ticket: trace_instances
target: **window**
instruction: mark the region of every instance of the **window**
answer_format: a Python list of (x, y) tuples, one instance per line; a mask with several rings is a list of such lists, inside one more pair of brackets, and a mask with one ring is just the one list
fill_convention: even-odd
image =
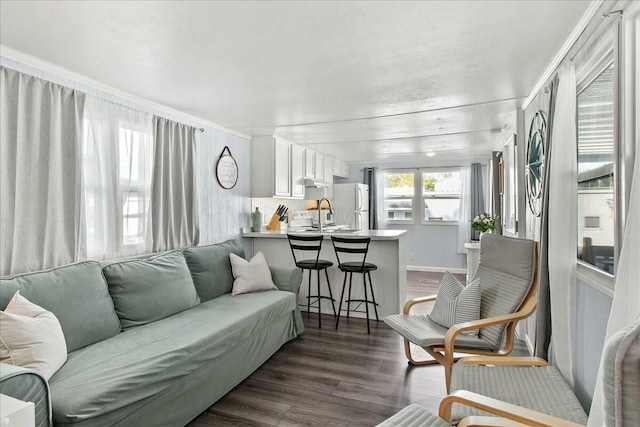
[(610, 274), (614, 274), (615, 264), (614, 242), (615, 235), (614, 134), (614, 68), (612, 62), (577, 95), (578, 190), (577, 199), (578, 219), (578, 230), (577, 253), (578, 259)]
[(384, 172), (384, 209), (388, 223), (413, 223), (414, 218), (413, 213), (415, 190), (415, 178), (413, 172), (403, 172), (399, 173), (391, 172)]
[(145, 138), (144, 133), (127, 124), (120, 124), (119, 131), (119, 187), (122, 203), (122, 212), (120, 216), (122, 223), (122, 247), (139, 247), (144, 250), (147, 227), (147, 220), (149, 213), (149, 206), (151, 178), (151, 141)]
[(91, 259), (106, 259), (150, 252), (151, 245), (149, 228), (150, 220), (150, 205), (153, 153), (152, 121), (148, 114), (92, 98), (85, 105), (83, 148), (83, 185), (86, 245), (86, 256)]
[(384, 172), (384, 206), (385, 216), (389, 224), (427, 223), (453, 221), (458, 221), (461, 185), (461, 178), (459, 169), (418, 169), (412, 172), (398, 171), (390, 171)]
[(454, 171), (422, 172), (423, 194), (422, 194), (424, 210), (422, 221), (458, 221), (459, 215), (460, 196), (461, 188), (461, 181), (460, 170)]

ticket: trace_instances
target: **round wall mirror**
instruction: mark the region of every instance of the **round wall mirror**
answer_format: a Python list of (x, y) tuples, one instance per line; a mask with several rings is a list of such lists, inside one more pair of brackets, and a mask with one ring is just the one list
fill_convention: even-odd
[(236, 184), (238, 180), (238, 166), (235, 160), (231, 154), (229, 148), (225, 146), (216, 165), (216, 176), (220, 186), (226, 189), (232, 189)]

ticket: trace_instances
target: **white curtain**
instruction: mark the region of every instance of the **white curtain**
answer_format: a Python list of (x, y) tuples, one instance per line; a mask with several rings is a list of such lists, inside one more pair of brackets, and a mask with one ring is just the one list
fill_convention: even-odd
[[(640, 139), (640, 129), (633, 109), (625, 109), (626, 123), (635, 123), (635, 129), (630, 132), (625, 132), (626, 142), (630, 145), (635, 145), (635, 156), (632, 171), (632, 175), (625, 226), (615, 274), (614, 296), (607, 326), (606, 341), (618, 331), (633, 322), (640, 314), (640, 287), (638, 283), (640, 276)], [(640, 78), (640, 67), (636, 65), (640, 58), (636, 57), (632, 60), (626, 55), (620, 65), (624, 78), (624, 89), (627, 94), (635, 94), (638, 100), (638, 82)], [(599, 372), (589, 416), (588, 427), (603, 427), (604, 415), (604, 409), (602, 375), (602, 365)], [(636, 20), (622, 20), (621, 32), (627, 45), (633, 46), (633, 39), (640, 40), (640, 22)], [(640, 106), (636, 104), (636, 113)]]
[(550, 357), (569, 383), (573, 385), (573, 371), (571, 349), (571, 336), (570, 331), (573, 305), (571, 299), (576, 281), (575, 247), (577, 239), (577, 208), (575, 199), (566, 194), (577, 194), (577, 161), (575, 153), (577, 152), (576, 125), (576, 93), (575, 70), (572, 62), (562, 66), (559, 72), (559, 82), (553, 121), (551, 152), (550, 157), (550, 182), (562, 184), (549, 186), (549, 246), (548, 262), (551, 309), (552, 351)]
[(85, 107), (85, 122), (83, 142), (83, 185), (86, 244), (86, 256), (90, 259), (105, 259), (151, 252), (150, 225), (150, 196), (153, 161), (152, 116), (148, 114), (93, 97), (88, 96)]
[(80, 92), (0, 66), (0, 276), (57, 266), (76, 261), (80, 250), (81, 221), (80, 180), (80, 145), (84, 94)]
[(466, 253), (464, 245), (469, 242), (471, 234), (471, 197), (470, 193), (471, 189), (471, 175), (470, 166), (463, 166), (460, 168), (461, 184), (461, 189), (459, 205), (459, 213), (457, 242), (458, 252), (462, 254)]

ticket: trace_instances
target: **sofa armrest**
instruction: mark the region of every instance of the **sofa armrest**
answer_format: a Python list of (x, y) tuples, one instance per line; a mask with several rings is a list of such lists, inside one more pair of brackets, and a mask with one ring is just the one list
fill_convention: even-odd
[(32, 370), (9, 364), (0, 363), (0, 393), (27, 402), (33, 402), (35, 406), (35, 423), (36, 427), (50, 427), (52, 424), (52, 418), (49, 388), (47, 381), (39, 374)]
[(288, 291), (294, 293), (296, 304), (294, 312), (294, 317), (296, 332), (299, 335), (304, 332), (304, 325), (298, 302), (298, 297), (299, 291), (302, 281), (303, 274), (301, 268), (294, 268), (270, 266), (273, 281), (280, 291)]
[(302, 281), (302, 270), (299, 268), (294, 268), (270, 266), (273, 281), (278, 288), (280, 290), (292, 292), (297, 295)]

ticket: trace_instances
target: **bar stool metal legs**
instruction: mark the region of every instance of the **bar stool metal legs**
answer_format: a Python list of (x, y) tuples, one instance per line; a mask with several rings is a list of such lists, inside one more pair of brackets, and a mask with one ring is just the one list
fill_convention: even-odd
[[(376, 321), (379, 321), (379, 318), (377, 308), (378, 305), (375, 300), (375, 296), (370, 275), (370, 271), (366, 271), (362, 273), (363, 283), (364, 299), (352, 299), (351, 296), (353, 272), (345, 272), (345, 275), (343, 283), (343, 288), (341, 294), (336, 321), (335, 329), (337, 330), (339, 325), (340, 315), (344, 303), (347, 303), (347, 318), (349, 318), (349, 314), (351, 311), (357, 312), (358, 308), (363, 304), (365, 305), (365, 310), (367, 321), (367, 331), (370, 335), (369, 312), (369, 304), (373, 305)], [(346, 289), (347, 275), (349, 276), (349, 282), (348, 299), (344, 302), (344, 294)], [(367, 276), (368, 278), (369, 290), (371, 294), (371, 301), (368, 297), (367, 282)], [(352, 310), (351, 309), (351, 303), (360, 303)]]
[(317, 295), (311, 295), (312, 284), (312, 280), (313, 270), (309, 268), (308, 286), (307, 297), (307, 312), (310, 317), (311, 314), (311, 301), (314, 297), (318, 300), (314, 302), (314, 305), (317, 301), (318, 311), (318, 324), (321, 329), (321, 303), (322, 299), (328, 299), (331, 301), (332, 309), (334, 316), (337, 316), (335, 305), (336, 301), (333, 296), (328, 274), (326, 267), (324, 270), (328, 288), (329, 292), (329, 296), (324, 296), (321, 294), (320, 271), (319, 269), (315, 270), (316, 272), (317, 284)]

